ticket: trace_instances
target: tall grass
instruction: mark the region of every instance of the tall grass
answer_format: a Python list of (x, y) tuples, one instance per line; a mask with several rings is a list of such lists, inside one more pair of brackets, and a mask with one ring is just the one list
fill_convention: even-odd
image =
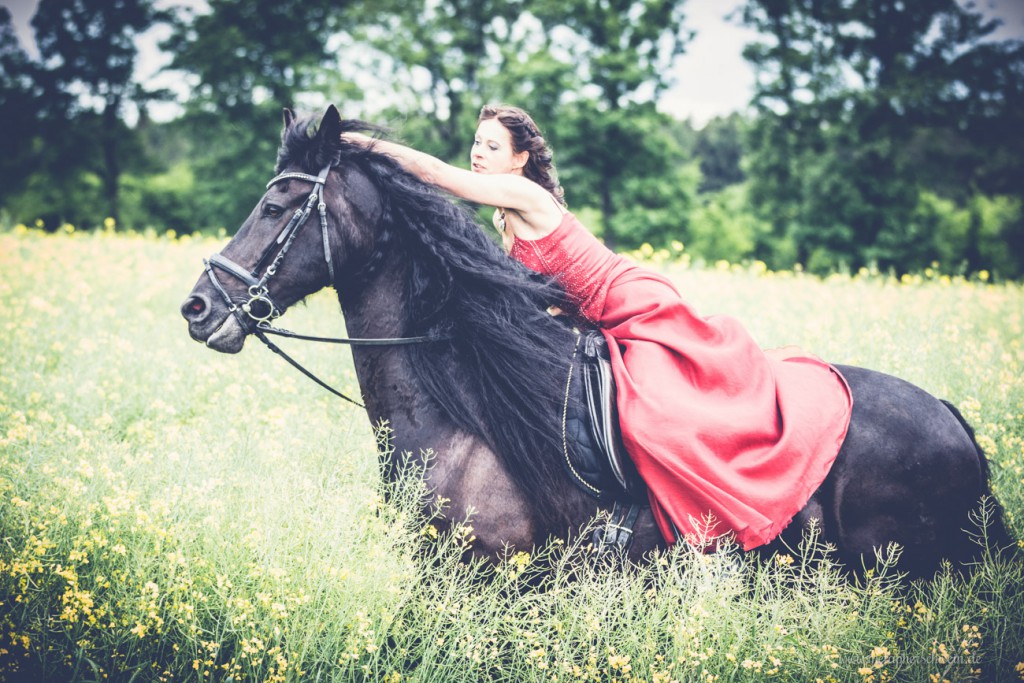
[[(65, 231), (55, 236), (18, 228), (0, 235), (0, 533), (0, 680), (151, 681), (759, 681), (1020, 680), (1024, 672), (1024, 573), (1019, 565), (987, 559), (969, 578), (943, 572), (933, 582), (897, 587), (884, 559), (863, 586), (849, 584), (811, 536), (805, 553), (770, 561), (734, 564), (681, 547), (660, 555), (648, 566), (623, 568), (574, 544), (512, 550), (497, 568), (460, 562), (473, 520), (440, 537), (420, 508), (427, 495), (414, 477), (400, 483), (385, 501), (377, 476), (375, 435), (362, 412), (331, 397), (259, 347), (220, 356), (190, 341), (176, 309), (200, 271), (200, 258), (220, 248), (217, 240)], [(835, 362), (859, 364), (898, 374), (960, 405), (992, 459), (995, 488), (1019, 537), (1024, 526), (1024, 293), (1020, 287), (924, 276), (901, 282), (873, 273), (821, 279), (748, 267), (689, 268), (663, 254), (647, 254), (703, 312), (735, 314), (765, 346), (795, 343)], [(327, 335), (345, 333), (335, 300), (325, 292), (287, 315), (287, 327)], [(337, 349), (294, 345), (294, 355), (358, 394), (348, 353)]]

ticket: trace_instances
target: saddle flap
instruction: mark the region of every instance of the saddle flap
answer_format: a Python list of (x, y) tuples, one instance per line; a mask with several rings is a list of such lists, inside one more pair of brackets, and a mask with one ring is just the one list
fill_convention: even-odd
[(624, 447), (619, 423), (614, 382), (607, 343), (599, 331), (589, 330), (582, 333), (582, 350), (579, 366), (582, 381), (577, 383), (577, 423), (582, 422), (577, 429), (575, 443), (577, 476), (586, 480), (581, 486), (590, 492), (599, 491), (597, 497), (606, 500), (626, 500), (647, 503), (647, 488), (637, 472)]

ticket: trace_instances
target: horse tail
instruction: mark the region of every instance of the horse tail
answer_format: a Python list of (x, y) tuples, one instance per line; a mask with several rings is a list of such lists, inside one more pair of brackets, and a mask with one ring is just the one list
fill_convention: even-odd
[(990, 477), (990, 462), (977, 440), (974, 428), (970, 425), (957, 408), (948, 401), (940, 399), (941, 401), (957, 420), (970, 439), (976, 451), (982, 475), (980, 496), (987, 496), (989, 500), (987, 504), (990, 508), (986, 536), (990, 548), (994, 549), (997, 555), (1002, 555), (1008, 551), (1017, 549), (1017, 543), (1006, 526), (1002, 507), (995, 498), (991, 490)]

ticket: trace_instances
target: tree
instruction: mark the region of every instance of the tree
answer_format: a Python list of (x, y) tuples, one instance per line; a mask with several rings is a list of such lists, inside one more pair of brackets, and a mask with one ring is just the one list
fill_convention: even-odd
[[(626, 179), (638, 177), (662, 178), (675, 174), (680, 149), (669, 135), (661, 138), (666, 146), (644, 145), (644, 136), (664, 127), (665, 121), (656, 111), (653, 104), (669, 84), (670, 67), (692, 35), (683, 27), (682, 0), (610, 0), (606, 2), (553, 2), (540, 0), (531, 7), (550, 32), (567, 28), (571, 33), (560, 32), (559, 44), (581, 74), (580, 90), (566, 95), (566, 105), (559, 119), (563, 157), (571, 166), (571, 192), (601, 210), (604, 242), (613, 249), (619, 242), (618, 212), (643, 200), (628, 193)], [(679, 228), (679, 217), (671, 218), (677, 225), (662, 223), (658, 231), (664, 233)]]
[(517, 42), (513, 29), (523, 27), (528, 21), (519, 21), (524, 9), (525, 0), (412, 0), (391, 0), (377, 3), (363, 15), (365, 25), (358, 35), (375, 49), (373, 64), (393, 103), (385, 112), (405, 119), (402, 132), (419, 146), (447, 160), (464, 159), (467, 154), (470, 132), (480, 106), (503, 91), (495, 82), (511, 55), (499, 47), (509, 42)]
[(316, 89), (316, 67), (329, 62), (332, 56), (327, 49), (327, 41), (339, 30), (347, 8), (347, 3), (324, 0), (282, 0), (271, 2), (264, 0), (210, 0), (208, 14), (184, 13), (176, 24), (174, 33), (162, 46), (174, 53), (171, 68), (194, 74), (199, 79), (193, 91), (193, 102), (209, 111), (244, 115), (265, 102), (269, 102), (278, 109), (295, 104), (298, 96)]
[(746, 124), (740, 114), (734, 113), (724, 117), (716, 117), (707, 123), (704, 128), (697, 132), (694, 147), (694, 153), (700, 160), (700, 168), (702, 175), (700, 192), (714, 192), (735, 184), (741, 183), (746, 179), (741, 164), (744, 153), (744, 141), (743, 137)]
[(170, 68), (194, 76), (196, 83), (186, 111), (184, 126), (190, 131), (195, 193), (193, 200), (203, 209), (197, 218), (206, 227), (224, 227), (234, 231), (263, 192), (263, 186), (272, 171), (281, 124), (281, 108), (296, 106), (302, 97), (318, 89), (319, 67), (334, 62), (326, 43), (340, 28), (349, 9), (346, 4), (327, 0), (278, 0), (274, 2), (243, 0), (210, 0), (208, 14), (183, 13), (177, 21), (172, 35), (162, 46), (174, 54)]
[[(128, 104), (140, 105), (166, 94), (147, 91), (133, 79), (137, 54), (136, 37), (167, 17), (155, 9), (151, 0), (42, 0), (32, 21), (46, 79), (48, 98), (51, 103), (60, 102), (66, 105), (65, 118), (85, 124), (76, 133), (81, 146), (93, 139), (98, 146), (99, 163), (94, 165), (101, 177), (107, 215), (117, 218), (119, 214), (119, 185), (126, 154), (123, 140), (127, 137), (123, 117)], [(80, 155), (78, 160), (88, 166), (91, 159)], [(99, 119), (90, 114), (98, 110)]]
[[(749, 46), (745, 53), (758, 72), (755, 100), (760, 116), (750, 135), (751, 198), (763, 217), (773, 222), (776, 254), (787, 253), (786, 244), (793, 246), (796, 258), (824, 270), (843, 260), (855, 265), (871, 261), (901, 269), (921, 268), (937, 249), (921, 242), (933, 237), (910, 230), (922, 187), (972, 186), (984, 175), (982, 162), (969, 156), (995, 149), (980, 143), (985, 128), (993, 126), (1008, 133), (1007, 123), (1019, 121), (1021, 75), (1019, 47), (984, 42), (996, 25), (954, 0), (926, 0), (910, 3), (893, 0), (749, 0), (744, 10), (745, 21), (772, 39)], [(924, 139), (945, 141), (947, 150), (959, 157), (954, 169), (941, 170), (918, 163)], [(981, 117), (970, 112), (978, 107), (986, 111)]]
[(8, 197), (24, 189), (29, 169), (33, 166), (33, 141), (40, 131), (38, 112), (41, 95), (37, 68), (20, 45), (13, 29), (10, 12), (4, 7), (0, 7), (0, 118), (4, 123), (4, 131), (0, 139), (0, 186), (4, 197)]
[[(693, 228), (692, 217), (697, 204), (697, 190), (701, 177), (698, 164), (679, 143), (676, 136), (678, 123), (666, 115), (653, 111), (653, 105), (648, 105), (647, 110), (637, 115), (641, 107), (635, 106), (630, 123), (629, 134), (632, 138), (621, 157), (622, 165), (618, 182), (612, 191), (612, 198), (617, 208), (615, 238), (622, 247), (636, 247), (645, 243), (664, 247), (674, 240), (690, 240)], [(606, 244), (610, 234), (605, 223), (603, 233)]]
[[(388, 83), (392, 106), (384, 111), (402, 121), (401, 132), (407, 142), (455, 163), (463, 162), (479, 105), (489, 101), (511, 102), (529, 110), (556, 149), (556, 159), (571, 202), (600, 207), (605, 240), (613, 247), (618, 240), (617, 213), (624, 207), (644, 206), (642, 202), (655, 201), (650, 210), (672, 217), (673, 227), (660, 223), (655, 232), (680, 228), (681, 218), (666, 208), (686, 201), (687, 188), (679, 186), (676, 197), (647, 188), (640, 198), (634, 178), (663, 179), (676, 173), (685, 160), (673, 136), (661, 134), (671, 123), (654, 109), (654, 101), (667, 84), (667, 72), (689, 36), (680, 26), (682, 0), (617, 0), (610, 2), (531, 0), (465, 0), (401, 2), (376, 3), (376, 11), (362, 14), (367, 23), (357, 36), (375, 46), (373, 53), (353, 55), (357, 67), (374, 71), (378, 81)], [(653, 229), (649, 221), (638, 221), (634, 210), (627, 229), (646, 224), (645, 235)], [(641, 137), (653, 133), (659, 143), (647, 144)]]

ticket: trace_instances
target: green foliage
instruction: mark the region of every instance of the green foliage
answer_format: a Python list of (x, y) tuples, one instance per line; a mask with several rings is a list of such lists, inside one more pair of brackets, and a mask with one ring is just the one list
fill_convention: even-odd
[(732, 185), (718, 192), (703, 195), (701, 203), (692, 213), (692, 217), (685, 235), (685, 244), (688, 252), (709, 262), (721, 260), (734, 261), (759, 257), (758, 247), (770, 231), (770, 225), (760, 219), (749, 210), (745, 185)]
[(255, 108), (240, 119), (245, 125), (240, 125), (233, 117), (198, 111), (187, 113), (183, 121), (191, 131), (191, 144), (200, 151), (193, 161), (195, 184), (189, 200), (196, 212), (197, 225), (203, 228), (227, 229), (231, 234), (240, 226), (264, 192), (266, 183), (273, 174), (282, 123), (281, 109), (274, 103), (269, 102)]
[(82, 154), (91, 146), (70, 144), (60, 149), (62, 163), (94, 172), (101, 178), (105, 214), (118, 219), (120, 211), (120, 176), (136, 154), (133, 137), (125, 135), (124, 110), (130, 104), (141, 105), (150, 100), (166, 97), (165, 93), (149, 92), (134, 80), (134, 74), (138, 49), (135, 41), (140, 34), (166, 19), (166, 13), (156, 10), (151, 0), (125, 0), (113, 3), (106, 0), (41, 0), (32, 22), (41, 59), (40, 70), (45, 99), (54, 111), (49, 126), (70, 122), (78, 140), (92, 140), (98, 148), (96, 155)]
[(601, 236), (609, 247), (634, 247), (645, 242), (663, 245), (685, 233), (700, 181), (699, 169), (689, 161), (674, 132), (675, 125), (668, 117), (655, 111), (653, 106), (633, 105), (601, 113), (596, 102), (580, 102), (568, 109), (559, 121), (564, 162), (561, 167), (562, 179), (569, 201), (593, 207), (601, 212)]
[(537, 51), (536, 46), (528, 47), (526, 43), (533, 34), (527, 28), (524, 36), (514, 45), (505, 45), (515, 28), (523, 27), (526, 22), (519, 20), (526, 4), (520, 0), (452, 0), (442, 3), (425, 0), (398, 0), (373, 4), (361, 36), (381, 55), (382, 76), (389, 84), (397, 105), (384, 111), (408, 120), (402, 130), (411, 141), (422, 143), (423, 148), (445, 159), (463, 161), (467, 156), (471, 134), (480, 107), (492, 93), (500, 99), (504, 93), (493, 85), (508, 61), (516, 59), (515, 46), (524, 47), (523, 57), (528, 62)]
[[(682, 1), (638, 2), (634, 0), (615, 0), (604, 3), (536, 3), (533, 10), (549, 30), (564, 27), (572, 33), (560, 33), (560, 48), (567, 50), (583, 79), (574, 97), (567, 100), (558, 118), (562, 158), (574, 166), (565, 183), (569, 192), (602, 211), (602, 237), (609, 247), (634, 244), (643, 237), (629, 233), (636, 228), (643, 235), (679, 229), (678, 205), (687, 203), (685, 185), (675, 186), (671, 180), (683, 180), (686, 172), (675, 170), (682, 162), (676, 140), (666, 132), (666, 118), (655, 111), (655, 99), (666, 86), (669, 67), (691, 37), (682, 21)], [(645, 200), (654, 202), (652, 216), (638, 221), (634, 216), (619, 216), (645, 206)], [(649, 183), (657, 177), (671, 177), (667, 187), (654, 190)], [(644, 179), (630, 184), (632, 178)]]
[(635, 177), (625, 179), (619, 194), (623, 208), (615, 219), (621, 237), (618, 243), (623, 247), (635, 247), (645, 243), (662, 246), (687, 234), (699, 217), (694, 212), (696, 189), (700, 176), (695, 164), (670, 168), (666, 175), (657, 178)]
[[(745, 54), (761, 75), (755, 99), (760, 111), (750, 139), (751, 198), (761, 217), (772, 222), (775, 237), (790, 237), (797, 248), (797, 258), (817, 271), (833, 269), (841, 259), (854, 266), (871, 262), (904, 271), (917, 270), (936, 257), (934, 241), (915, 217), (922, 189), (941, 193), (965, 206), (974, 194), (1021, 194), (1019, 184), (1011, 190), (1001, 182), (1024, 171), (1004, 148), (1005, 143), (1016, 149), (1020, 140), (1009, 131), (1020, 125), (1023, 41), (985, 42), (996, 26), (983, 21), (975, 9), (949, 0), (903, 3), (888, 0), (830, 1), (811, 4), (750, 0), (744, 9), (745, 22), (774, 40), (748, 46)], [(1022, 272), (1019, 227), (1003, 231), (1003, 248), (1017, 255), (1000, 261), (1004, 273), (1015, 276)], [(960, 255), (974, 271), (982, 263), (979, 244), (969, 242)]]
[[(57, 90), (67, 92), (76, 87), (83, 87), (87, 94), (100, 100), (99, 109), (118, 108), (133, 98), (144, 99), (148, 94), (133, 79), (137, 54), (136, 37), (167, 16), (156, 10), (151, 0), (123, 0), (116, 2), (97, 0), (41, 0), (32, 21), (43, 65)], [(88, 102), (71, 101), (73, 105), (91, 106)]]
[(26, 53), (19, 44), (12, 25), (10, 11), (5, 7), (0, 7), (0, 111), (3, 117), (4, 133), (0, 137), (0, 187), (0, 197), (6, 197), (23, 189), (26, 177), (25, 169), (30, 167), (33, 159), (33, 140), (36, 136), (40, 125), (37, 112), (39, 108), (39, 94), (34, 65)]
[(952, 271), (967, 268), (966, 255), (975, 249), (979, 262), (987, 264), (997, 274), (1011, 274), (1019, 272), (1019, 262), (1007, 247), (1011, 239), (1011, 232), (1022, 220), (1021, 202), (1020, 198), (1004, 196), (988, 197), (979, 194), (971, 198), (966, 207), (960, 208), (953, 202), (929, 192), (922, 192), (911, 223), (913, 231), (921, 236), (921, 241), (929, 248), (928, 254)]
[(192, 166), (186, 163), (178, 163), (163, 173), (144, 176), (127, 175), (124, 179), (124, 209), (122, 213), (124, 224), (138, 229), (149, 228), (159, 231), (171, 230), (180, 235), (189, 234), (203, 226), (198, 208), (194, 203), (196, 192), (194, 172)]
[(601, 214), (602, 235), (607, 243), (634, 246), (649, 238), (664, 242), (673, 231), (681, 230), (693, 191), (682, 150), (666, 132), (670, 124), (652, 105), (665, 84), (669, 67), (690, 37), (681, 24), (681, 1), (642, 2), (619, 0), (608, 3), (493, 2), (413, 3), (379, 4), (361, 34), (378, 52), (397, 105), (385, 109), (385, 114), (402, 122), (398, 129), (404, 141), (455, 163), (464, 163), (469, 133), (473, 128), (479, 106), (488, 101), (510, 101), (529, 110), (554, 146), (562, 180), (572, 205), (595, 207)]
[(192, 154), (194, 184), (188, 198), (194, 227), (234, 230), (243, 222), (272, 174), (280, 134), (282, 108), (296, 106), (303, 94), (315, 89), (320, 67), (331, 59), (326, 42), (348, 19), (349, 5), (324, 1), (249, 2), (242, 0), (212, 0), (211, 11), (182, 22), (165, 46), (174, 53), (172, 67), (195, 74), (199, 81), (183, 119), (176, 123), (179, 138), (185, 139)]
[(680, 54), (691, 37), (683, 22), (683, 3), (678, 0), (612, 0), (600, 3), (585, 2), (575, 3), (539, 1), (532, 3), (531, 9), (548, 28), (564, 27), (571, 31), (570, 36), (562, 38), (561, 47), (570, 51), (572, 60), (583, 74), (584, 83), (598, 92), (593, 96), (580, 92), (581, 97), (594, 99), (610, 111), (625, 106), (627, 102), (640, 103), (652, 101), (667, 84), (668, 70), (674, 58)]
[(742, 160), (745, 153), (744, 134), (749, 124), (737, 113), (724, 117), (715, 117), (696, 133), (693, 153), (699, 160), (702, 177), (700, 192), (714, 192), (735, 184), (742, 183), (746, 177), (742, 168)]
[[(613, 249), (683, 240), (699, 258), (760, 259), (776, 269), (800, 264), (817, 273), (869, 265), (915, 273), (937, 261), (944, 269), (1016, 278), (1024, 274), (1024, 194), (1019, 179), (1024, 176), (1024, 40), (992, 41), (992, 29), (974, 8), (953, 2), (747, 0), (743, 19), (763, 37), (744, 52), (759, 73), (752, 119), (735, 114), (714, 120), (698, 131), (655, 110), (677, 57), (693, 37), (680, 0), (568, 0), (471, 0), (361, 2), (212, 0), (203, 13), (177, 6), (173, 14), (150, 0), (41, 0), (34, 21), (41, 57), (34, 61), (18, 43), (7, 10), (0, 7), (0, 106), (6, 133), (0, 143), (0, 209), (15, 222), (92, 226), (99, 216), (115, 218), (118, 227), (233, 231), (244, 219), (272, 170), (283, 106), (314, 112), (334, 100), (347, 115), (391, 125), (401, 141), (463, 166), (480, 104), (501, 100), (531, 110), (553, 149), (569, 203)], [(137, 35), (162, 22), (174, 25), (162, 47), (192, 89), (182, 117), (154, 124), (146, 105), (169, 94), (149, 91), (133, 80)]]
[(326, 0), (281, 0), (273, 2), (252, 2), (245, 0), (210, 0), (210, 12), (184, 18), (164, 46), (174, 54), (172, 67), (198, 76), (199, 83), (192, 96), (193, 104), (234, 116), (237, 125), (246, 125), (257, 105), (269, 102), (276, 108), (294, 105), (299, 94), (315, 89), (315, 68), (328, 60), (327, 39), (342, 25), (348, 5)]

